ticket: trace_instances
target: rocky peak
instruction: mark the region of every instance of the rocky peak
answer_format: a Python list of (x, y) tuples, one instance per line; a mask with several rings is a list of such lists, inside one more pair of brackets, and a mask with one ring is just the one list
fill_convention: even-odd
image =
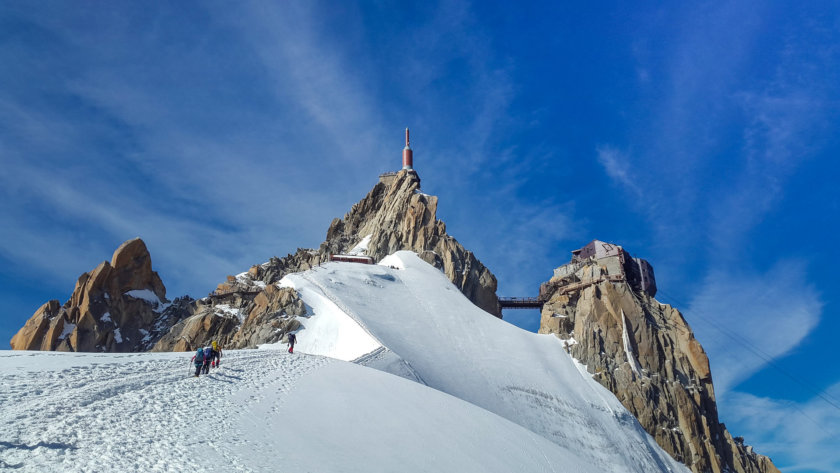
[(82, 274), (78, 279), (70, 299), (62, 306), (57, 300), (49, 301), (40, 308), (11, 340), (12, 349), (76, 351), (129, 352), (149, 349), (172, 324), (171, 319), (183, 317), (188, 310), (188, 300), (182, 298), (171, 304), (166, 298), (166, 289), (157, 273), (152, 270), (151, 257), (145, 244), (141, 239), (137, 238), (124, 243), (114, 252), (111, 262), (104, 261), (91, 271)]
[(283, 258), (274, 258), (237, 276), (230, 276), (207, 297), (196, 303), (186, 298), (171, 306), (166, 299), (166, 289), (152, 266), (151, 258), (143, 241), (138, 238), (125, 242), (115, 251), (111, 260), (80, 276), (70, 299), (62, 306), (53, 300), (40, 308), (12, 340), (14, 349), (93, 351), (184, 350), (205, 344), (214, 339), (230, 347), (244, 348), (275, 341), (296, 326), (295, 317), (305, 314), (305, 308), (295, 294), (273, 287), (285, 274), (306, 270), (328, 260), (331, 254), (350, 254), (366, 255), (378, 260), (398, 250), (411, 250), (443, 271), (458, 288), (477, 305), (493, 315), (500, 316), (495, 277), (474, 255), (446, 233), (445, 224), (436, 218), (437, 198), (420, 192), (420, 179), (413, 169), (383, 176), (366, 197), (354, 205), (342, 219), (335, 218), (327, 231), (326, 240), (316, 249), (299, 249)]
[(140, 289), (150, 289), (161, 301), (166, 299), (166, 289), (157, 273), (152, 270), (151, 257), (145, 244), (139, 237), (125, 242), (116, 249), (112, 257), (110, 265), (113, 269), (113, 277), (118, 288), (118, 292), (123, 292)]
[(331, 254), (366, 255), (378, 260), (398, 250), (416, 251), (423, 259), (441, 269), (458, 288), (478, 306), (496, 316), (500, 316), (496, 288), (496, 278), (477, 258), (446, 233), (445, 224), (436, 218), (437, 198), (420, 192), (420, 179), (414, 170), (404, 170), (382, 176), (374, 188), (343, 217), (334, 219), (328, 229), (325, 241), (316, 249), (300, 249), (282, 258), (274, 257), (264, 264), (253, 266), (239, 275), (229, 276), (207, 297), (197, 302), (192, 316), (178, 324), (153, 347), (155, 351), (185, 350), (217, 340), (228, 347), (245, 348), (278, 341), (297, 326), (296, 317), (306, 315), (305, 307), (293, 291), (278, 288), (274, 285), (287, 274), (307, 270), (329, 260)]
[[(495, 276), (469, 251), (448, 234), (444, 223), (436, 218), (438, 198), (420, 192), (420, 179), (414, 171), (403, 170), (380, 181), (363, 200), (358, 203), (341, 219), (334, 220), (327, 233), (327, 238), (320, 250), (335, 253), (361, 251), (377, 260), (399, 250), (410, 250), (419, 254), (423, 259), (441, 269), (454, 284), (475, 304), (490, 313), (497, 316), (501, 314), (496, 294), (497, 282)], [(364, 250), (354, 250), (360, 245)]]
[[(361, 254), (373, 257), (377, 261), (398, 250), (410, 250), (419, 254), (423, 259), (441, 269), (454, 284), (475, 304), (493, 315), (502, 316), (496, 294), (497, 282), (495, 277), (475, 256), (447, 233), (445, 223), (436, 218), (438, 197), (421, 193), (420, 178), (412, 169), (384, 175), (366, 196), (352, 207), (344, 217), (334, 219), (327, 231), (326, 239), (317, 250), (298, 249), (296, 253), (281, 259), (275, 258), (263, 265), (252, 267), (248, 278), (270, 284), (276, 282), (286, 274), (307, 269), (329, 259), (329, 254)], [(225, 290), (234, 286), (236, 282), (230, 282), (219, 288)]]
[(647, 262), (633, 258), (619, 246), (609, 244), (584, 251), (591, 245), (605, 243), (596, 241), (574, 252), (571, 262), (556, 269), (553, 278), (541, 286), (540, 299), (544, 301), (539, 333), (553, 333), (564, 341), (570, 354), (585, 365), (596, 380), (612, 391), (663, 449), (697, 473), (715, 472), (762, 473), (778, 471), (769, 458), (756, 454), (751, 448), (735, 440), (719, 421), (708, 357), (681, 313), (671, 306), (659, 303), (654, 297), (656, 291), (653, 269)]
[(289, 332), (295, 330), (300, 326), (297, 317), (306, 315), (306, 307), (295, 291), (290, 288), (279, 288), (274, 285), (267, 285), (255, 291), (235, 291), (202, 299), (194, 303), (194, 315), (182, 320), (157, 342), (151, 351), (189, 351), (201, 346), (209, 345), (210, 341), (216, 341), (226, 348), (253, 348), (261, 344), (278, 342)]

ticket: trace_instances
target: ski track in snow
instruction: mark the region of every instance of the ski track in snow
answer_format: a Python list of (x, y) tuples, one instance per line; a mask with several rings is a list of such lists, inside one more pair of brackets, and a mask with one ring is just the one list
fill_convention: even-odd
[[(264, 447), (252, 444), (260, 441), (245, 433), (252, 423), (268, 422), (267, 414), (276, 414), (288, 393), (305, 373), (329, 362), (327, 358), (270, 351), (245, 350), (225, 353), (221, 367), (197, 379), (191, 376), (194, 369), (187, 354), (164, 354), (150, 359), (149, 354), (118, 355), (109, 357), (75, 354), (58, 354), (83, 358), (86, 363), (44, 371), (35, 376), (30, 372), (6, 374), (0, 393), (0, 469), (10, 468), (19, 471), (56, 471), (73, 472), (140, 471), (153, 472), (208, 471), (225, 465), (224, 471), (253, 471), (253, 466), (243, 452)], [(269, 409), (262, 406), (269, 399)], [(259, 414), (250, 411), (258, 406)], [(126, 356), (137, 361), (126, 362)]]

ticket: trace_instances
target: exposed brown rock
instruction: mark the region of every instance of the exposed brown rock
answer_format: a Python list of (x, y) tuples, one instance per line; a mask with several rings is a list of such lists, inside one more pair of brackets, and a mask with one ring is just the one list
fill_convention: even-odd
[(398, 250), (410, 250), (422, 255), (431, 252), (439, 257), (444, 273), (464, 294), (478, 306), (494, 315), (501, 316), (496, 294), (497, 282), (495, 276), (455, 239), (447, 234), (445, 223), (436, 218), (438, 198), (420, 192), (420, 180), (414, 172), (401, 171), (387, 184), (379, 182), (364, 199), (353, 207), (343, 220), (334, 220), (328, 231), (327, 240), (322, 247), (334, 253), (348, 252), (367, 235), (371, 235), (366, 253), (378, 260)]
[(39, 308), (11, 340), (12, 349), (21, 350), (40, 350), (43, 339), (49, 328), (51, 319), (55, 318), (59, 311), (60, 307), (58, 300), (51, 300)]
[(412, 250), (443, 271), (452, 282), (477, 305), (495, 315), (500, 315), (497, 297), (495, 276), (446, 232), (444, 223), (436, 219), (437, 198), (419, 192), (420, 181), (415, 172), (402, 171), (379, 183), (341, 219), (335, 218), (328, 229), (325, 242), (317, 249), (299, 249), (283, 258), (273, 258), (265, 264), (252, 266), (248, 271), (237, 276), (228, 276), (210, 296), (199, 301), (193, 308), (194, 315), (176, 326), (154, 346), (154, 351), (189, 350), (214, 340), (230, 348), (244, 348), (275, 342), (297, 327), (296, 317), (306, 313), (303, 304), (291, 289), (278, 289), (275, 284), (287, 274), (307, 270), (329, 260), (329, 255), (349, 252), (366, 237), (370, 236), (365, 254), (378, 260), (398, 250)]
[(230, 337), (236, 330), (239, 324), (237, 318), (221, 316), (211, 309), (201, 311), (175, 324), (155, 345), (151, 351), (190, 351), (200, 347), (208, 345), (214, 340), (219, 342), (223, 348), (227, 348)]
[(143, 241), (138, 238), (123, 243), (114, 253), (111, 262), (103, 261), (93, 270), (80, 276), (69, 300), (62, 306), (58, 307), (58, 301), (51, 301), (40, 308), (11, 341), (12, 349), (36, 349), (41, 350), (125, 352), (147, 350), (174, 323), (173, 318), (178, 319), (189, 313), (183, 299), (176, 304), (169, 304), (165, 297), (167, 291), (157, 273), (152, 270), (151, 258)]
[(659, 303), (648, 293), (638, 288), (620, 266), (602, 264), (605, 260), (590, 258), (555, 269), (555, 277), (541, 287), (540, 296), (545, 302), (541, 316), (540, 333), (552, 333), (566, 341), (570, 354), (586, 365), (595, 379), (612, 391), (664, 450), (696, 472), (723, 472), (754, 473), (779, 472), (768, 458), (757, 454), (749, 447), (734, 441), (724, 425), (719, 421), (708, 358), (681, 313), (673, 307)]
[(305, 305), (292, 288), (279, 288), (270, 284), (266, 289), (255, 297), (253, 306), (244, 322), (242, 327), (234, 336), (230, 346), (235, 348), (259, 345), (265, 343), (273, 343), (282, 339), (288, 332), (296, 330), (300, 325), (296, 317), (306, 315)]
[(265, 265), (252, 267), (248, 273), (253, 280), (259, 280), (267, 284), (274, 283), (288, 273), (309, 269), (328, 259), (329, 254), (340, 254), (349, 252), (366, 237), (371, 236), (365, 254), (378, 260), (398, 250), (414, 251), (443, 270), (446, 275), (471, 301), (486, 311), (499, 317), (501, 313), (496, 294), (497, 284), (496, 278), (475, 256), (447, 233), (445, 224), (436, 218), (438, 198), (420, 192), (420, 180), (415, 172), (404, 170), (377, 183), (364, 199), (354, 205), (343, 219), (334, 219), (327, 232), (326, 239), (317, 250), (298, 249), (296, 253), (281, 259), (275, 257)]
[(116, 291), (121, 293), (139, 288), (152, 290), (160, 300), (166, 300), (166, 290), (157, 273), (152, 270), (151, 257), (143, 241), (139, 237), (124, 243), (114, 252), (111, 263), (116, 281)]
[(253, 348), (261, 344), (277, 342), (289, 332), (297, 329), (300, 324), (295, 318), (306, 314), (306, 307), (292, 288), (279, 288), (274, 285), (269, 285), (255, 295), (239, 292), (229, 293), (222, 297), (207, 298), (197, 302), (195, 315), (187, 318), (176, 325), (157, 342), (152, 351), (188, 351), (215, 341), (225, 348)]

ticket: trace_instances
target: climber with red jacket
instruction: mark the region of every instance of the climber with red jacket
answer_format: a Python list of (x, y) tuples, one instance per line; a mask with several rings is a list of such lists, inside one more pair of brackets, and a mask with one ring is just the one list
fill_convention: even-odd
[(289, 333), (288, 336), (288, 343), (289, 347), (288, 351), (289, 353), (293, 353), (294, 346), (296, 342), (296, 335), (293, 333)]

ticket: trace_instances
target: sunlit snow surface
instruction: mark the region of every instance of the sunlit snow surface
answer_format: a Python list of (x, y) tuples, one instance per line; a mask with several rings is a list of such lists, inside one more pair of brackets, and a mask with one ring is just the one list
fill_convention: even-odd
[[(187, 353), (89, 354), (0, 351), (0, 468), (15, 468), (19, 471), (254, 471), (367, 472), (414, 471), (505, 472), (516, 471), (613, 472), (688, 471), (661, 451), (620, 404), (565, 353), (558, 339), (524, 332), (475, 308), (438, 271), (410, 253), (401, 252), (386, 259), (381, 266), (334, 262), (301, 274), (287, 276), (281, 284), (297, 288), (311, 313), (303, 321), (294, 355), (278, 350), (226, 351), (221, 368), (195, 380)], [(359, 360), (354, 364), (320, 355)]]

